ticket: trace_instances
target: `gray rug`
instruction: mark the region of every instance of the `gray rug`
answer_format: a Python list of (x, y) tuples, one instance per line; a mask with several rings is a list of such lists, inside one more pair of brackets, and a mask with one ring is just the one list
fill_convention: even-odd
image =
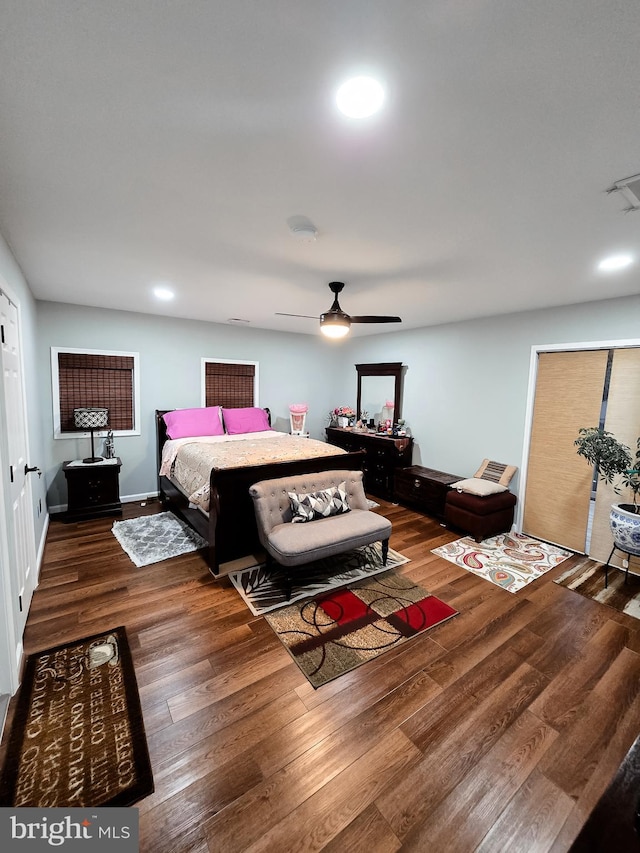
[(112, 532), (123, 549), (138, 568), (206, 547), (207, 543), (200, 535), (169, 511), (157, 514), (137, 517), (137, 518), (114, 522)]
[(286, 598), (286, 577), (281, 568), (277, 567), (268, 572), (263, 564), (228, 576), (250, 610), (255, 615), (260, 615), (294, 603), (375, 575), (409, 562), (408, 558), (390, 548), (388, 553), (387, 564), (383, 566), (380, 543), (375, 544), (311, 563), (291, 570), (292, 587), (290, 600)]

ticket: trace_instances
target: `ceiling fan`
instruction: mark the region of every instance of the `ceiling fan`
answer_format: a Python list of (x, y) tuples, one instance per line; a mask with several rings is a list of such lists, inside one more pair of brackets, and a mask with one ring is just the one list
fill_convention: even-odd
[[(401, 318), (396, 316), (376, 316), (372, 315), (356, 316), (351, 316), (345, 313), (341, 308), (338, 301), (338, 295), (345, 286), (343, 282), (330, 282), (328, 286), (334, 294), (334, 300), (329, 310), (319, 316), (321, 332), (326, 336), (336, 338), (344, 337), (348, 334), (351, 324), (358, 323), (397, 323), (402, 322)], [(280, 316), (304, 317), (311, 319), (319, 319), (308, 315), (303, 315), (275, 312)]]

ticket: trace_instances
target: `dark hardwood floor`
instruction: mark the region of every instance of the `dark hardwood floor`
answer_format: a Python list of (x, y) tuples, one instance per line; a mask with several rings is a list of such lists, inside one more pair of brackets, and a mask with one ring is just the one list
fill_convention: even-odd
[[(412, 559), (401, 570), (460, 611), (461, 615), (317, 690), (308, 684), (263, 618), (252, 616), (227, 580), (214, 581), (200, 555), (192, 554), (136, 570), (111, 533), (111, 519), (50, 526), (39, 586), (34, 596), (25, 637), (26, 653), (122, 624), (128, 629), (138, 679), (155, 782), (155, 793), (139, 803), (142, 853), (203, 853), (207, 851), (395, 851), (535, 853), (567, 851), (640, 730), (640, 622), (552, 583), (569, 565), (565, 563), (514, 595), (431, 554), (431, 549), (459, 537), (424, 515), (383, 502), (380, 510), (393, 521), (392, 547)], [(158, 503), (125, 506), (125, 518), (160, 510)]]

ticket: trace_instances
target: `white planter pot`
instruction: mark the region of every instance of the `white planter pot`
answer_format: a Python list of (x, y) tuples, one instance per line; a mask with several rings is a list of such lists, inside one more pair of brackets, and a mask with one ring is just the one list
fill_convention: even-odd
[(338, 426), (343, 428), (348, 426), (349, 424), (349, 419), (346, 417), (338, 417)]
[(633, 512), (633, 507), (629, 504), (614, 504), (611, 508), (609, 519), (615, 545), (621, 550), (629, 554), (636, 556), (640, 556), (640, 513)]

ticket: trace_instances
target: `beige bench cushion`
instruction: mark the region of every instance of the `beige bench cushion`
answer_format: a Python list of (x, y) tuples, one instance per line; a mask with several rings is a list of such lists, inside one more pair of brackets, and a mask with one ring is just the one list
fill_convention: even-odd
[(388, 539), (391, 535), (392, 525), (388, 519), (367, 510), (353, 509), (346, 514), (317, 520), (303, 524), (282, 523), (271, 530), (268, 539), (269, 550), (276, 561), (285, 566), (301, 565), (312, 561), (348, 551), (361, 546)]

